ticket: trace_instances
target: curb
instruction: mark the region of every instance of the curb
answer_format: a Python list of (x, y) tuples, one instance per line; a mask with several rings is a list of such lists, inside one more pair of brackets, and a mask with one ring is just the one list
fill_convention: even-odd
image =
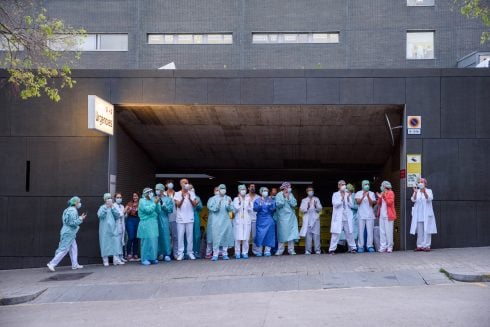
[(46, 288), (32, 294), (20, 295), (21, 296), (4, 297), (0, 298), (0, 306), (14, 305), (29, 302), (35, 299), (48, 289)]
[(442, 269), (441, 267), (440, 272), (446, 275), (449, 279), (458, 281), (463, 282), (490, 282), (490, 273), (472, 274), (451, 273), (443, 268)]

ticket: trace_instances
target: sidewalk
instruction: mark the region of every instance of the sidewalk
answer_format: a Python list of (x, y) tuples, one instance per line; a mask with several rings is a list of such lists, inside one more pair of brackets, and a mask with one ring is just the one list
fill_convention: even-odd
[[(438, 270), (442, 268), (451, 273), (466, 275), (488, 274), (490, 270), (490, 247), (478, 248), (441, 249), (426, 253), (416, 253), (411, 251), (395, 252), (391, 254), (377, 253), (326, 255), (304, 255), (263, 258), (251, 258), (247, 260), (235, 260), (212, 262), (208, 260), (203, 260), (163, 263), (146, 267), (136, 263), (129, 263), (123, 266), (113, 266), (91, 265), (73, 272), (69, 267), (59, 267), (55, 273), (48, 272), (46, 268), (0, 271), (0, 299), (14, 299), (24, 296), (28, 297), (41, 292), (32, 303), (41, 303), (160, 298), (221, 294), (336, 288), (431, 285), (454, 283)], [(82, 277), (74, 280), (48, 280), (71, 277)]]

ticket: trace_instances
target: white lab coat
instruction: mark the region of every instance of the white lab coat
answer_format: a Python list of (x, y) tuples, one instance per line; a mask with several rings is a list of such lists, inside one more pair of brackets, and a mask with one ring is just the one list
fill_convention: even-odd
[[(303, 214), (303, 218), (302, 225), (300, 232), (300, 237), (305, 237), (308, 231), (319, 236), (320, 232), (320, 223), (319, 219), (321, 210), (322, 210), (322, 206), (318, 197), (307, 197), (301, 200), (300, 210)], [(310, 204), (309, 210), (308, 207), (309, 202)], [(316, 208), (314, 203), (316, 202)]]
[[(340, 234), (341, 233), (343, 225), (342, 221), (344, 210), (346, 211), (348, 227), (351, 232), (353, 230), (353, 226), (352, 219), (353, 221), (352, 204), (352, 197), (353, 195), (348, 192), (345, 192), (344, 200), (342, 201), (341, 191), (336, 191), (338, 192), (333, 193), (332, 200), (332, 204), (333, 208), (331, 226), (330, 233)], [(349, 195), (351, 196), (351, 201), (347, 200)]]
[(412, 218), (411, 225), (410, 234), (415, 235), (417, 230), (418, 219), (419, 219), (418, 215), (419, 207), (421, 206), (423, 214), (424, 230), (425, 234), (437, 234), (436, 222), (432, 204), (433, 194), (431, 189), (426, 189), (427, 194), (429, 198), (426, 199), (424, 194), (418, 190), (416, 194), (411, 199), (414, 204), (412, 208)]
[(251, 198), (247, 196), (243, 198), (239, 196), (234, 198), (233, 202), (234, 220), (233, 218), (234, 236), (235, 240), (244, 240), (248, 241), (250, 237), (251, 229), (252, 218), (254, 215), (253, 206), (253, 202)]

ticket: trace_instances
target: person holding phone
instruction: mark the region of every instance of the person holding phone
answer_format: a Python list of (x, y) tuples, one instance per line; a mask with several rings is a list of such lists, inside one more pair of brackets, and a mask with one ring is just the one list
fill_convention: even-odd
[(84, 267), (78, 263), (78, 249), (76, 241), (76, 236), (79, 229), (79, 225), (83, 223), (87, 216), (87, 212), (79, 216), (78, 211), (82, 206), (80, 197), (74, 196), (68, 202), (69, 207), (64, 210), (62, 216), (62, 223), (63, 225), (60, 232), (60, 241), (54, 257), (47, 265), (48, 269), (54, 273), (55, 269), (68, 252), (71, 260), (72, 269), (80, 269)]
[(97, 213), (99, 220), (99, 237), (100, 251), (104, 266), (109, 266), (109, 256), (113, 256), (113, 265), (122, 265), (125, 263), (118, 258), (122, 253), (122, 245), (118, 228), (118, 224), (117, 222), (120, 218), (120, 213), (114, 205), (112, 199), (111, 193), (105, 193), (103, 197), (105, 203), (101, 205)]

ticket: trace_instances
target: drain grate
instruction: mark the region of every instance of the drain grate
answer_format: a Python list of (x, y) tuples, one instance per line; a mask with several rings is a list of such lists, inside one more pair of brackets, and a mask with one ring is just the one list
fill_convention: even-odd
[(41, 280), (41, 282), (58, 281), (66, 281), (79, 280), (93, 273), (91, 272), (87, 272), (89, 273), (66, 273), (56, 274), (45, 279)]

